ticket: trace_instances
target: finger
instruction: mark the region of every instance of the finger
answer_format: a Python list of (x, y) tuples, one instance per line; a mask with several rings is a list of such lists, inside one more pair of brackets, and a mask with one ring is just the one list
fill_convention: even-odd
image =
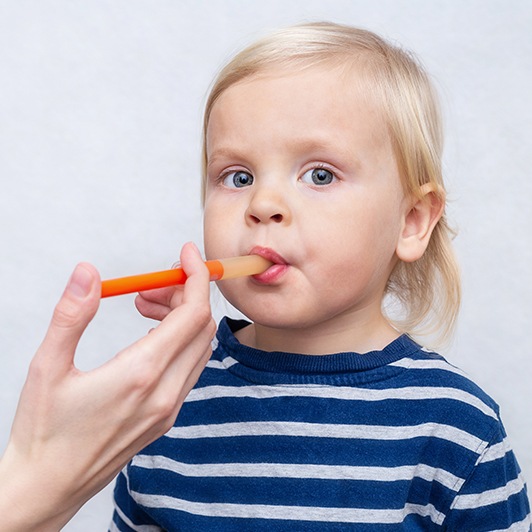
[(182, 291), (183, 287), (181, 286), (171, 286), (169, 287), (161, 288), (143, 291), (139, 292), (139, 296), (143, 299), (152, 302), (160, 304), (169, 306), (171, 300), (173, 296), (176, 291)]
[(181, 252), (181, 265), (187, 275), (187, 280), (184, 287), (183, 302), (191, 302), (202, 303), (209, 302), (210, 288), (210, 274), (204, 262), (198, 249), (194, 243), (191, 242), (184, 245)]
[(159, 321), (161, 321), (170, 313), (172, 309), (167, 305), (158, 303), (148, 300), (141, 295), (143, 294), (139, 294), (135, 299), (134, 303), (137, 309), (141, 315), (147, 318)]
[(207, 351), (209, 358), (212, 351), (212, 342), (216, 332), (216, 325), (212, 318), (187, 344), (184, 348), (177, 353), (177, 356), (170, 358), (168, 366), (165, 371), (165, 377), (169, 378), (171, 382), (186, 382), (187, 376), (194, 372), (194, 368), (201, 367), (195, 381), (201, 372), (208, 359), (204, 359)]
[(182, 300), (183, 286), (172, 286), (163, 288), (144, 291), (139, 292), (135, 300), (135, 305), (140, 314), (147, 318), (162, 321), (172, 309), (180, 305)]
[(83, 263), (76, 267), (62, 296), (55, 308), (52, 319), (44, 340), (39, 349), (36, 358), (44, 357), (48, 360), (53, 360), (55, 367), (71, 365), (77, 345), (85, 329), (94, 316), (99, 306), (101, 287), (100, 277), (96, 269), (91, 264)]
[[(180, 409), (184, 401), (199, 379), (207, 363), (211, 357), (212, 353), (211, 345), (209, 345), (198, 360), (196, 364), (189, 372), (183, 383), (180, 391), (175, 398), (175, 401), (171, 413), (165, 421), (164, 429), (161, 435), (168, 431), (174, 424)], [(167, 390), (175, 391), (176, 389), (175, 384)], [(181, 369), (180, 375), (184, 374)]]
[[(216, 327), (210, 311), (208, 300), (204, 305), (192, 304), (185, 304), (173, 310), (151, 333), (140, 339), (121, 353), (121, 357), (127, 357), (132, 365), (142, 369), (142, 373), (156, 380), (162, 377), (169, 367), (177, 364), (181, 367), (183, 376), (189, 373), (196, 364), (198, 360), (209, 346), (216, 331)], [(133, 358), (137, 362), (132, 362)]]
[(148, 335), (140, 339), (132, 345), (134, 355), (143, 359), (142, 363), (146, 364), (159, 374), (163, 374), (176, 359), (184, 360), (189, 358), (193, 359), (197, 358), (197, 345), (204, 345), (199, 350), (203, 352), (210, 343), (215, 333), (214, 321), (210, 313), (210, 308), (205, 306), (203, 312), (198, 305), (184, 305), (174, 310)]
[(209, 337), (209, 343), (207, 347), (203, 352), (203, 353), (196, 361), (195, 365), (191, 366), (192, 368), (188, 375), (185, 379), (183, 386), (183, 391), (181, 397), (184, 399), (197, 382), (207, 363), (210, 359), (212, 355), (212, 337)]
[[(153, 389), (152, 396), (157, 407), (162, 407), (159, 413), (161, 415), (160, 420), (165, 426), (164, 432), (171, 428), (182, 404), (186, 397), (197, 382), (212, 354), (212, 335), (205, 328), (198, 337), (181, 353), (172, 362), (168, 369), (163, 372), (157, 380), (157, 387)], [(213, 332), (216, 329), (213, 322)]]

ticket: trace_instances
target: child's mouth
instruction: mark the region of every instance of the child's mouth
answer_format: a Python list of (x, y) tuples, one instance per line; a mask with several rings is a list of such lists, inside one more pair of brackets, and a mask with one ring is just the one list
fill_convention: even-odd
[(289, 265), (282, 256), (270, 248), (255, 246), (250, 252), (249, 254), (254, 254), (265, 258), (273, 263), (267, 270), (262, 273), (251, 276), (254, 280), (261, 284), (271, 284), (279, 280), (289, 268)]

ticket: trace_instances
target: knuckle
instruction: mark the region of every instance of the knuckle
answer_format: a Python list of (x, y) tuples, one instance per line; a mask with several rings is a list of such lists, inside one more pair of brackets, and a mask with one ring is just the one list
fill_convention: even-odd
[(174, 421), (176, 408), (176, 404), (175, 399), (172, 395), (167, 393), (165, 394), (161, 393), (154, 399), (153, 408), (156, 415), (160, 422), (164, 424), (170, 424), (170, 428)]
[(165, 434), (174, 426), (177, 415), (174, 408), (171, 413), (163, 418), (159, 419), (157, 425), (159, 437)]
[(129, 375), (128, 374), (129, 385), (133, 393), (141, 398), (147, 397), (153, 389), (156, 384), (151, 371), (147, 368), (140, 365), (134, 368), (131, 368)]
[(199, 328), (207, 328), (213, 320), (211, 312), (210, 305), (206, 304), (201, 304), (203, 305), (199, 305), (195, 308), (194, 315), (194, 320), (197, 324)]
[(74, 303), (68, 300), (62, 300), (55, 308), (53, 313), (52, 322), (56, 327), (65, 328), (70, 328), (78, 325), (79, 321), (79, 310), (78, 306)]
[(127, 375), (123, 375), (130, 394), (142, 400), (149, 396), (157, 384), (157, 377), (153, 365), (149, 363), (150, 357), (144, 356), (148, 354), (143, 351), (140, 346), (136, 346), (134, 354), (129, 348), (123, 351), (118, 355), (130, 362), (127, 365)]
[(160, 393), (153, 394), (145, 403), (146, 415), (149, 424), (158, 434), (160, 436), (167, 432), (174, 424), (178, 414), (180, 406), (182, 402), (173, 393)]

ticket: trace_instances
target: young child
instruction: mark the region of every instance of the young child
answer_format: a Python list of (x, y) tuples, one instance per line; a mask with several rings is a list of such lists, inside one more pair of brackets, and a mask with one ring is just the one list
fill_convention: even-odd
[[(219, 282), (220, 291), (251, 321), (222, 320), (213, 357), (184, 404), (173, 428), (134, 458), (117, 480), (112, 530), (226, 531), (241, 530), (450, 530), (454, 531), (529, 530), (530, 518), (525, 485), (493, 400), (440, 356), (423, 349), (410, 338), (420, 326), (434, 326), (447, 335), (453, 325), (460, 299), (459, 279), (444, 215), (445, 194), (441, 173), (442, 137), (436, 99), (427, 75), (412, 56), (365, 30), (324, 23), (295, 26), (268, 37), (242, 51), (220, 72), (207, 101), (204, 125), (204, 189), (205, 249), (208, 259), (258, 253), (274, 264), (259, 276)], [(165, 307), (161, 294), (140, 300), (140, 310), (153, 317)], [(401, 303), (402, 319), (392, 319), (386, 312), (388, 300)]]

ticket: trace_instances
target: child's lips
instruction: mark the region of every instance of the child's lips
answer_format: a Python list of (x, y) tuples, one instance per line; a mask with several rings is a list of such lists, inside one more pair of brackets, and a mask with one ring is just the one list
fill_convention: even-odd
[(250, 250), (250, 254), (254, 254), (265, 258), (274, 264), (261, 274), (253, 275), (252, 278), (262, 284), (270, 284), (279, 279), (288, 270), (289, 265), (285, 259), (278, 253), (272, 249), (266, 247), (256, 246)]
[(288, 265), (287, 261), (278, 253), (272, 249), (266, 247), (256, 246), (251, 249), (249, 253), (251, 255), (258, 255), (268, 260), (276, 265)]

